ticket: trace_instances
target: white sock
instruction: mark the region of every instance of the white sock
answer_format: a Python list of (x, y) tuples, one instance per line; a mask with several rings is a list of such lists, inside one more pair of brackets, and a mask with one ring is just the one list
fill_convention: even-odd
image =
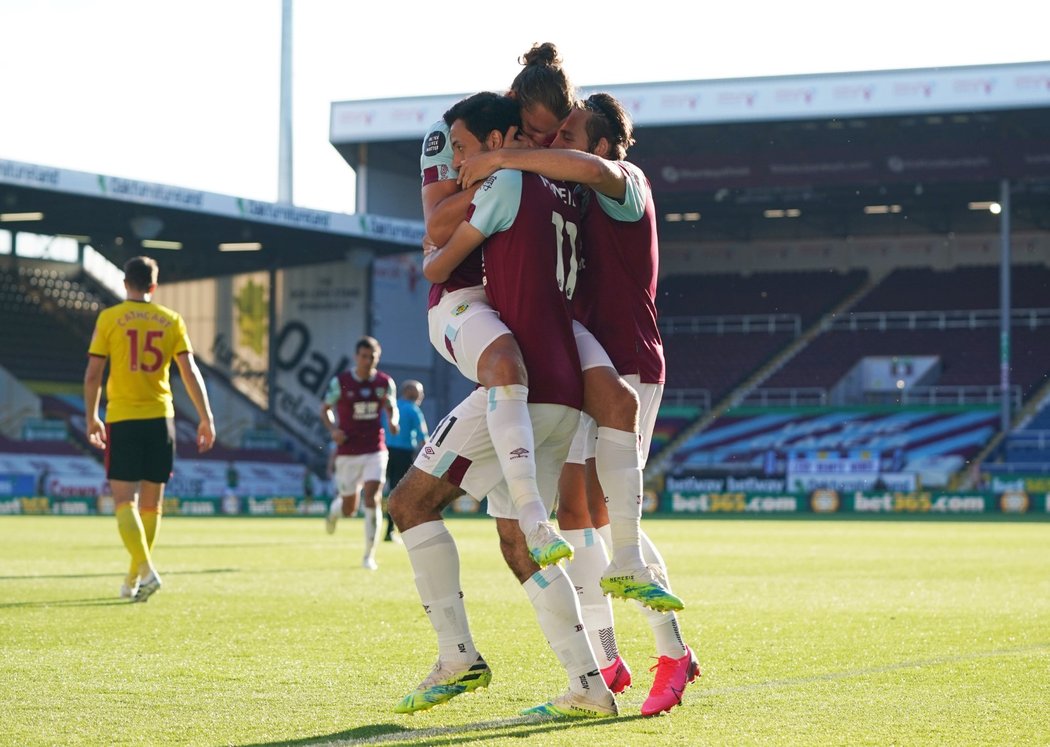
[(342, 512), (343, 500), (341, 496), (337, 496), (332, 501), (329, 507), (328, 515), (330, 518), (337, 519), (342, 517)]
[[(653, 632), (658, 656), (667, 656), (674, 659), (678, 659), (686, 655), (686, 651), (677, 618), (674, 612), (662, 613), (640, 606)], [(666, 580), (667, 574), (666, 565), (661, 555), (649, 537), (642, 531), (640, 537), (643, 559), (645, 563), (659, 566), (662, 570)], [(669, 579), (666, 587), (671, 591)]]
[(612, 544), (611, 533), (611, 528), (609, 523), (595, 529), (601, 537), (607, 551), (611, 548)]
[(643, 479), (637, 433), (599, 426), (595, 460), (598, 477), (606, 496), (612, 539), (611, 549), (614, 562), (621, 567), (639, 567), (642, 563), (639, 541)]
[(454, 540), (443, 521), (434, 521), (424, 523), (402, 532), (401, 536), (415, 574), (415, 581), (420, 598), (429, 620), (437, 635), (439, 656), (444, 663), (473, 663), (478, 655), (470, 630), (460, 583), (460, 567), (458, 551)]
[(599, 584), (601, 576), (608, 566), (608, 557), (601, 537), (596, 530), (589, 528), (576, 530), (562, 530), (562, 536), (574, 547), (574, 555), (564, 568), (577, 592), (583, 621), (591, 647), (599, 667), (604, 669), (612, 664), (619, 656), (615, 634), (611, 599), (603, 594)]
[(558, 565), (552, 565), (537, 571), (522, 585), (535, 609), (540, 626), (552, 649), (569, 676), (569, 689), (593, 700), (601, 700), (608, 691), (602, 678), (580, 618), (579, 607), (574, 587), (568, 577)]
[(528, 389), (525, 385), (509, 385), (487, 388), (487, 408), (486, 417), (488, 428), (508, 489), (517, 511), (520, 528), (526, 536), (535, 524), (549, 519), (549, 513), (543, 503), (536, 484), (536, 468), (534, 435), (527, 405)]
[(363, 507), (364, 517), (365, 556), (374, 558), (375, 553), (375, 540), (380, 528), (381, 517), (381, 512), (375, 508)]

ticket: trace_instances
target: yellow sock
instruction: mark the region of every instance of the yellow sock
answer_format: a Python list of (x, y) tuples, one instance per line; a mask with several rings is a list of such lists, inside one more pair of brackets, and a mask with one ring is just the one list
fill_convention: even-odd
[(155, 508), (140, 510), (140, 516), (144, 531), (147, 548), (152, 552), (162, 515), (162, 511), (159, 505)]
[[(139, 511), (139, 513), (144, 532), (146, 546), (151, 553), (154, 546), (157, 532), (162, 514), (162, 510), (159, 505), (157, 508), (145, 509)], [(139, 575), (139, 568), (137, 563), (132, 560), (127, 579), (128, 586), (133, 586)]]
[(126, 503), (117, 508), (116, 515), (120, 536), (131, 557), (132, 575), (138, 576), (144, 566), (150, 563), (149, 551), (146, 541), (142, 522), (136, 507), (130, 503)]

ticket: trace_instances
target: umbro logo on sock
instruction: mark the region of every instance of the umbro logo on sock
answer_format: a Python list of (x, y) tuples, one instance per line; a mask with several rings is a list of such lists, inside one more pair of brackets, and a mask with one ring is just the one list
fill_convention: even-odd
[(515, 449), (510, 452), (510, 459), (524, 458), (528, 457), (530, 453), (529, 450), (522, 447), (518, 447), (520, 448)]

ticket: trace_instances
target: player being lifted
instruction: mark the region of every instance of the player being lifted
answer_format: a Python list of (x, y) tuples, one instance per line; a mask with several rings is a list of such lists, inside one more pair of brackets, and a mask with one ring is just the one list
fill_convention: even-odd
[[(481, 249), (469, 255), (446, 279), (431, 286), (428, 317), (431, 342), (437, 351), (469, 378), (485, 387), (488, 398), (486, 421), (515, 506), (520, 527), (534, 559), (543, 567), (572, 555), (572, 547), (555, 531), (537, 487), (534, 438), (528, 414), (529, 382), (519, 346), (503, 321), (489, 304), (482, 284)], [(520, 105), (523, 132), (536, 141), (549, 142), (575, 102), (575, 90), (566, 76), (553, 43), (536, 45), (522, 57), (523, 68), (513, 81), (509, 93)], [(466, 215), (476, 190), (460, 191), (456, 182), (455, 159), (447, 117), (431, 127), (424, 140), (421, 158), (422, 185), (421, 194), (428, 241), (437, 246), (446, 243)]]

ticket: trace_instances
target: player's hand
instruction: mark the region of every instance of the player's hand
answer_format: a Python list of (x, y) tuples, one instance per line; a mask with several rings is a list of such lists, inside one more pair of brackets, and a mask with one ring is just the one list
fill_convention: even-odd
[(198, 425), (197, 434), (197, 447), (199, 453), (203, 453), (209, 450), (213, 447), (215, 440), (215, 435), (214, 424), (210, 419), (202, 422)]
[(332, 433), (332, 439), (336, 444), (341, 445), (345, 442), (347, 438), (345, 432), (340, 429), (335, 429)]
[(500, 168), (499, 162), (500, 154), (498, 150), (479, 153), (466, 159), (460, 164), (457, 180), (461, 187), (465, 189), (478, 182), (485, 180)]
[(537, 146), (530, 137), (519, 131), (518, 126), (511, 126), (505, 134), (504, 138), (503, 147), (510, 149), (530, 149)]
[(429, 236), (425, 235), (423, 239), (422, 245), (424, 257), (426, 257), (435, 252), (440, 248), (431, 240)]
[(105, 427), (101, 420), (97, 416), (88, 418), (86, 422), (86, 435), (87, 439), (92, 446), (101, 449), (105, 449), (107, 441)]
[(400, 428), (399, 423), (390, 423), (388, 424), (391, 435), (396, 435), (400, 432)]

